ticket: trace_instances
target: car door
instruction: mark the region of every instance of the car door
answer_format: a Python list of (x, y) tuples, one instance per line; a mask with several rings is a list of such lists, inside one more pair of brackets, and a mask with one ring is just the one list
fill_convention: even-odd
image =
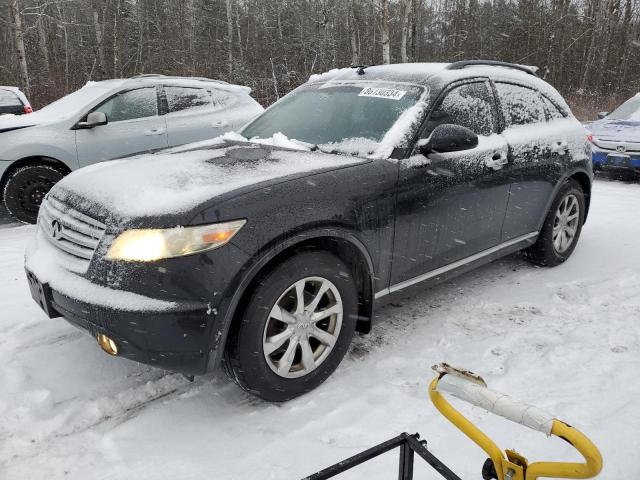
[(562, 123), (555, 122), (556, 116), (547, 111), (542, 94), (536, 90), (527, 86), (504, 82), (496, 82), (495, 86), (505, 126), (503, 134), (509, 146), (512, 182), (503, 230), (502, 241), (534, 233), (538, 230), (540, 220), (546, 209), (554, 188), (562, 174), (569, 153), (567, 140), (564, 136)]
[(88, 129), (76, 129), (76, 141), (79, 164), (82, 166), (101, 161), (133, 155), (139, 153), (168, 147), (165, 118), (159, 115), (158, 100), (156, 87), (145, 87), (121, 92), (113, 96), (92, 110), (105, 113), (108, 124)]
[(434, 153), (426, 157), (416, 153), (400, 164), (396, 228), (391, 284), (397, 284), (468, 257), (499, 244), (510, 184), (507, 161), (507, 142), (497, 132), (499, 127), (497, 111), (492, 88), (486, 79), (452, 85), (440, 96), (425, 123), (421, 138), (426, 139), (438, 124), (457, 124), (473, 130), (479, 137), (478, 147), (469, 150), (440, 154)]
[(214, 102), (214, 96), (217, 101), (219, 96), (204, 88), (197, 88), (178, 86), (165, 86), (164, 90), (167, 104), (167, 113), (165, 117), (167, 124), (169, 146), (175, 146), (205, 140), (219, 136), (231, 128), (230, 121), (222, 116), (219, 101)]

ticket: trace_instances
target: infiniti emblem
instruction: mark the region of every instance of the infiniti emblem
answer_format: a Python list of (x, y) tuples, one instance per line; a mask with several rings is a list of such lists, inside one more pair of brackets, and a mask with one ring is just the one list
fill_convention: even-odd
[(50, 233), (52, 238), (58, 240), (60, 239), (62, 235), (63, 227), (60, 223), (59, 221), (55, 220), (51, 223), (51, 228)]
[(616, 148), (617, 151), (621, 153), (624, 153), (626, 151), (626, 147), (623, 145), (618, 145)]

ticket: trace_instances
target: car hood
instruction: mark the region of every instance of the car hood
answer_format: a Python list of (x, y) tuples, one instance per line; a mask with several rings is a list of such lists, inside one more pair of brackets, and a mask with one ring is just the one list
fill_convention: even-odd
[(34, 112), (34, 113), (22, 115), (6, 115), (0, 116), (0, 133), (26, 128), (44, 124), (52, 122), (56, 120), (38, 112)]
[(51, 195), (80, 211), (109, 222), (109, 218), (117, 223), (144, 223), (135, 220), (164, 217), (189, 219), (214, 199), (220, 200), (275, 183), (305, 176), (313, 173), (346, 167), (371, 160), (347, 156), (305, 151), (241, 142), (225, 142), (218, 145), (143, 155), (126, 159), (104, 162), (80, 169), (67, 176), (52, 189)]
[(640, 142), (640, 122), (636, 121), (610, 120), (604, 119), (593, 123), (588, 128), (596, 139), (630, 142)]

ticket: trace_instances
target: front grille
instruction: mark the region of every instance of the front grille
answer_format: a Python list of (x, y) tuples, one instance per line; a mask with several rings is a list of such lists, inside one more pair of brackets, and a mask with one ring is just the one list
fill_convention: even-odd
[(86, 270), (93, 255), (106, 229), (104, 224), (68, 206), (49, 194), (41, 206), (38, 221), (39, 227), (51, 244), (64, 253), (75, 266), (74, 270), (81, 269)]

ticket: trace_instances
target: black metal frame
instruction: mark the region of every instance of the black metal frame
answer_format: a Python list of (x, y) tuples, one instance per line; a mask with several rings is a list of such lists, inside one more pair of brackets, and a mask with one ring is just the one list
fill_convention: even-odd
[(416, 453), (440, 474), (445, 480), (462, 480), (436, 457), (428, 451), (425, 440), (421, 440), (418, 433), (412, 435), (405, 432), (397, 436), (338, 463), (304, 478), (303, 480), (323, 480), (332, 478), (365, 462), (381, 455), (396, 448), (399, 448), (399, 467), (398, 480), (413, 480), (414, 455)]
[(534, 76), (538, 76), (535, 70), (523, 65), (500, 61), (494, 60), (462, 60), (460, 61), (454, 62), (446, 67), (449, 70), (457, 70), (465, 68), (469, 66), (495, 66), (511, 68), (517, 70), (519, 70)]

